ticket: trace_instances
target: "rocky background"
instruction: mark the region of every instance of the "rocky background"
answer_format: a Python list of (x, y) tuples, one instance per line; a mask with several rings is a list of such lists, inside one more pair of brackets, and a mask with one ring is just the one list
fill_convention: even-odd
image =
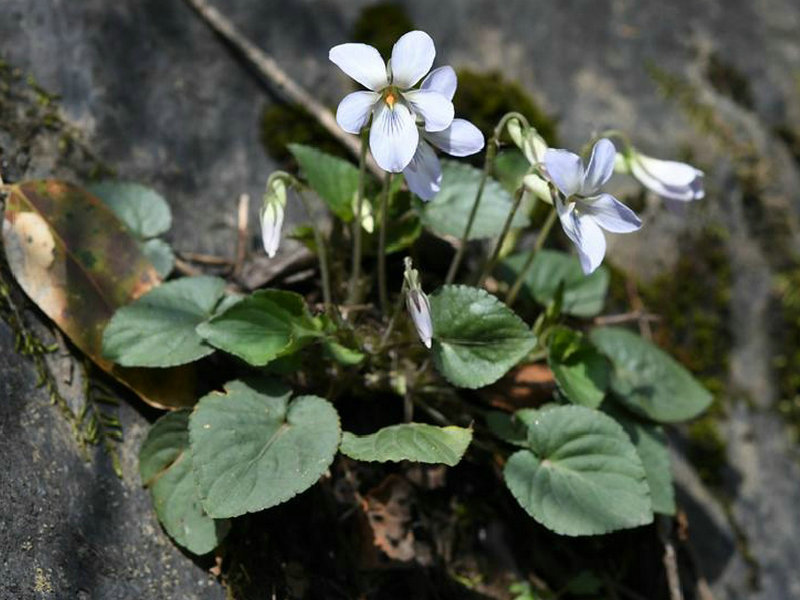
[[(662, 318), (653, 335), (703, 378), (718, 397), (711, 415), (674, 434), (675, 472), (696, 560), (715, 599), (781, 600), (800, 596), (800, 515), (800, 464), (797, 440), (800, 423), (800, 230), (800, 4), (789, 0), (569, 1), (411, 0), (397, 3), (411, 23), (434, 36), (440, 63), (517, 82), (547, 117), (563, 145), (578, 149), (594, 131), (613, 126), (630, 131), (638, 147), (656, 156), (688, 159), (707, 172), (707, 199), (681, 214), (670, 213), (651, 197), (634, 199), (648, 226), (611, 244), (610, 258), (620, 281), (637, 280), (635, 295)], [(0, 167), (6, 181), (55, 176), (82, 182), (105, 172), (156, 187), (169, 199), (175, 216), (171, 242), (178, 251), (233, 256), (237, 198), (243, 191), (258, 199), (268, 174), (280, 163), (266, 124), (281, 120), (280, 106), (269, 87), (180, 0), (105, 1), (0, 0)], [(0, 520), (1, 598), (224, 598), (225, 592), (206, 571), (211, 566), (182, 555), (160, 530), (138, 478), (135, 455), (152, 414), (134, 402), (114, 409), (123, 426), (120, 480), (102, 449), (90, 448), (88, 462), (47, 388), (37, 387), (41, 360), (15, 346), (15, 316), (6, 309), (0, 322)], [(215, 5), (313, 95), (332, 106), (350, 87), (345, 77), (327, 62), (327, 49), (351, 38), (369, 2), (348, 0), (229, 0)], [(66, 401), (77, 401), (81, 385), (58, 376)], [(23, 308), (22, 320), (47, 337), (34, 312)], [(65, 368), (62, 358), (47, 358), (54, 374)]]

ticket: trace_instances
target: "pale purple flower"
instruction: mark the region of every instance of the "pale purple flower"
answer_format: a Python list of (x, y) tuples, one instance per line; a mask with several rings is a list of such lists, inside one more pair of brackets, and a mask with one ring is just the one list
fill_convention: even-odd
[[(451, 125), (442, 131), (432, 132), (420, 128), (420, 134), (416, 151), (410, 162), (403, 171), (408, 186), (411, 191), (425, 201), (432, 199), (440, 189), (442, 174), (440, 162), (430, 144), (453, 156), (460, 157), (467, 156), (480, 151), (484, 146), (484, 137), (478, 128), (467, 120), (457, 118), (452, 121)], [(421, 90), (428, 90), (439, 93), (451, 101), (457, 88), (457, 76), (451, 66), (443, 66), (432, 71), (421, 84)]]
[(567, 235), (577, 248), (581, 265), (585, 274), (591, 273), (601, 264), (607, 247), (602, 229), (615, 233), (626, 233), (638, 230), (641, 226), (641, 222), (634, 212), (610, 194), (600, 192), (601, 186), (606, 183), (613, 173), (616, 152), (613, 144), (608, 139), (601, 139), (595, 144), (588, 166), (584, 166), (582, 159), (570, 151), (548, 149), (543, 159), (548, 176), (565, 198), (556, 197), (556, 206), (562, 227)]
[(379, 167), (390, 172), (400, 172), (409, 164), (418, 147), (419, 135), (415, 116), (421, 117), (426, 132), (437, 132), (447, 129), (453, 121), (454, 111), (451, 99), (432, 89), (412, 89), (430, 70), (435, 57), (434, 42), (426, 32), (412, 31), (405, 34), (394, 44), (390, 62), (386, 65), (375, 47), (360, 43), (348, 43), (335, 46), (329, 51), (329, 57), (342, 71), (369, 90), (354, 92), (346, 96), (339, 104), (336, 116), (337, 122), (346, 132), (357, 133), (372, 119), (370, 134), (370, 149)]
[(626, 159), (631, 173), (642, 185), (663, 198), (674, 201), (687, 202), (702, 199), (704, 195), (703, 183), (704, 173), (690, 165), (680, 162), (656, 159), (637, 152), (633, 151)]

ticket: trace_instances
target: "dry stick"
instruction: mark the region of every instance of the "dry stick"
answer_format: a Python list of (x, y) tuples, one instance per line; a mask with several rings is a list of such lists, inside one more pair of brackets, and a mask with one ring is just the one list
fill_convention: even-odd
[(248, 236), (249, 223), (248, 222), (250, 198), (248, 194), (244, 193), (240, 195), (238, 203), (237, 228), (237, 239), (236, 252), (233, 271), (233, 276), (237, 277), (241, 272), (246, 255)]
[[(263, 76), (273, 84), (276, 93), (288, 102), (298, 104), (315, 119), (335, 138), (341, 143), (357, 158), (360, 153), (360, 144), (357, 138), (346, 133), (339, 126), (330, 110), (292, 79), (281, 69), (273, 58), (255, 45), (235, 28), (231, 21), (205, 0), (185, 0), (216, 33), (232, 46)], [(383, 172), (372, 159), (368, 159), (368, 166), (376, 176), (381, 177)]]
[(521, 270), (506, 299), (507, 306), (511, 307), (515, 300), (527, 275), (533, 264), (535, 257), (542, 248), (556, 220), (557, 214), (556, 209), (552, 208), (547, 218), (540, 231), (534, 246), (531, 250)]
[(230, 266), (233, 264), (230, 259), (213, 255), (190, 252), (178, 252), (179, 256), (183, 259), (187, 261), (202, 264), (218, 266)]
[(361, 147), (359, 157), (359, 177), (357, 190), (356, 209), (357, 214), (354, 221), (352, 262), (351, 273), (348, 289), (347, 304), (354, 304), (358, 302), (359, 298), (358, 290), (361, 271), (362, 251), (362, 217), (364, 205), (364, 196), (366, 153), (368, 143), (367, 130), (363, 129), (361, 137)]
[(386, 232), (391, 191), (392, 179), (392, 173), (387, 173), (385, 180), (383, 194), (382, 192), (379, 236), (378, 259), (378, 276), (379, 298), (380, 307), (382, 315), (386, 315), (388, 311), (388, 298), (386, 274), (386, 258), (385, 254), (386, 238)]

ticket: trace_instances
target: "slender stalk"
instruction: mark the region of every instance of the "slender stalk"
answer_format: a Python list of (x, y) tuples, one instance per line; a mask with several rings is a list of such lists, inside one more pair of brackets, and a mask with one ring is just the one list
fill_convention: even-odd
[(322, 281), (323, 301), (327, 308), (332, 304), (332, 298), (325, 241), (313, 217), (310, 204), (303, 190), (298, 189), (298, 194), (308, 216), (317, 248), (318, 259)]
[(520, 187), (515, 194), (514, 200), (500, 235), (490, 258), (485, 264), (478, 282), (478, 287), (482, 287), (486, 279), (489, 275), (494, 267), (500, 253), (506, 237), (510, 231), (511, 225), (519, 207), (524, 193), (524, 187)]
[(513, 118), (520, 120), (524, 127), (528, 127), (528, 120), (518, 112), (510, 112), (503, 116), (495, 128), (492, 136), (487, 144), (487, 147), (482, 176), (468, 219), (466, 226), (455, 255), (451, 263), (446, 277), (445, 284), (451, 284), (461, 263), (481, 200), (486, 181), (492, 169), (500, 137), (507, 123)]
[(506, 298), (506, 304), (510, 307), (512, 306), (531, 267), (532, 267), (535, 257), (542, 248), (557, 218), (557, 210), (553, 207), (550, 211), (547, 218), (540, 231), (535, 243), (528, 256), (522, 268)]
[(384, 188), (381, 200), (378, 257), (378, 275), (379, 301), (382, 314), (385, 315), (388, 313), (388, 298), (386, 274), (386, 258), (385, 254), (386, 240), (386, 232), (391, 191), (392, 173), (388, 173), (385, 179)]
[(354, 222), (353, 241), (353, 248), (351, 272), (351, 276), (349, 281), (347, 303), (350, 304), (357, 304), (359, 299), (358, 296), (359, 281), (361, 276), (361, 265), (363, 250), (362, 237), (362, 217), (364, 205), (364, 194), (366, 163), (366, 153), (368, 145), (368, 129), (363, 129), (361, 139), (361, 148), (359, 158), (359, 178), (357, 191), (356, 208), (357, 214)]

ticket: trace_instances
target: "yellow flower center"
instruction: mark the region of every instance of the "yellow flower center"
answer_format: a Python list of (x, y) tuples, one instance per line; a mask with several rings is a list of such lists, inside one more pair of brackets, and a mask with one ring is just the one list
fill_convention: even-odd
[(386, 95), (384, 99), (389, 108), (393, 108), (393, 106), (396, 102), (398, 97), (394, 94), (395, 93), (391, 91), (386, 94)]

